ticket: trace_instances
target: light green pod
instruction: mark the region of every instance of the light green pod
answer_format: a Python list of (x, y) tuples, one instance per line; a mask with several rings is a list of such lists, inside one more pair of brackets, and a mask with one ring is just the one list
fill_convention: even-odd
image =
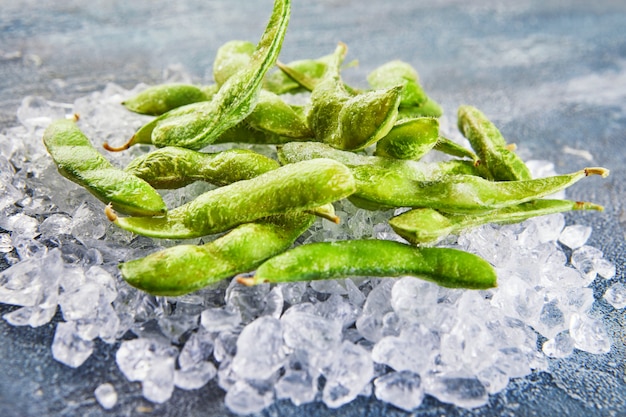
[(383, 89), (392, 87), (402, 84), (403, 88), (399, 105), (405, 107), (420, 106), (429, 99), (419, 83), (419, 77), (417, 71), (408, 63), (398, 60), (393, 60), (373, 70), (367, 77), (368, 82), (373, 89)]
[(166, 206), (161, 197), (148, 183), (133, 175), (116, 168), (93, 147), (86, 136), (80, 131), (75, 122), (71, 120), (62, 119), (52, 122), (44, 132), (43, 141), (49, 153), (55, 162), (60, 173), (68, 179), (82, 186), (105, 204), (112, 204), (113, 208), (123, 213), (138, 216), (157, 216), (165, 214), (167, 210)]
[(495, 271), (488, 262), (477, 256), (470, 253), (448, 248), (418, 248), (397, 242), (384, 240), (350, 240), (344, 241), (315, 243), (298, 246), (272, 258), (261, 264), (252, 278), (238, 278), (238, 282), (248, 286), (266, 282), (272, 283), (344, 278), (354, 276), (396, 277), (405, 276), (412, 276), (434, 282), (441, 286), (453, 288), (482, 289), (494, 288), (497, 284), (497, 277)]
[(422, 157), (437, 145), (439, 137), (439, 123), (436, 118), (422, 118), (408, 119), (397, 122), (386, 136), (385, 136), (376, 143), (376, 148), (375, 155), (401, 159), (411, 159), (416, 160)]
[(126, 100), (122, 103), (127, 109), (137, 113), (158, 116), (178, 107), (193, 103), (210, 100), (213, 94), (207, 95), (210, 91), (209, 89), (187, 84), (177, 83), (170, 83), (153, 86), (146, 89), (134, 96)]
[[(263, 85), (266, 90), (279, 95), (289, 93), (293, 94), (302, 92), (311, 91), (315, 83), (319, 82), (327, 70), (328, 64), (332, 59), (332, 55), (327, 55), (317, 59), (311, 59), (299, 60), (284, 64), (277, 63), (279, 67), (278, 70), (267, 74)], [(296, 80), (291, 74), (298, 74)], [(304, 82), (304, 86), (301, 79), (310, 80)]]
[(437, 118), (442, 116), (443, 110), (437, 102), (430, 98), (428, 98), (425, 102), (418, 106), (400, 106), (398, 112), (398, 119), (410, 118), (423, 117), (433, 117)]
[(493, 182), (474, 175), (443, 175), (435, 179), (419, 180), (408, 178), (400, 172), (393, 172), (374, 166), (363, 165), (351, 168), (356, 181), (357, 190), (350, 198), (353, 202), (357, 201), (387, 207), (426, 207), (454, 213), (462, 213), (493, 210), (515, 205), (547, 196), (562, 190), (590, 175), (608, 176), (608, 170), (601, 168), (588, 168), (568, 174), (530, 180)]
[(602, 211), (603, 207), (592, 203), (561, 200), (540, 199), (505, 208), (495, 210), (485, 213), (469, 214), (458, 214), (442, 213), (430, 208), (419, 208), (408, 211), (390, 219), (389, 224), (398, 234), (411, 243), (416, 244), (435, 242), (451, 234), (457, 234), (462, 231), (488, 223), (516, 223), (534, 217), (573, 210), (597, 210)]
[(301, 213), (293, 213), (284, 215), (274, 216), (251, 223), (242, 224), (229, 232), (213, 241), (200, 246), (196, 245), (180, 245), (168, 248), (139, 259), (126, 262), (119, 265), (122, 276), (130, 285), (154, 295), (169, 296), (177, 296), (192, 292), (211, 284), (238, 274), (251, 271), (265, 260), (288, 249), (301, 234), (310, 227), (314, 220), (312, 215)]
[(472, 106), (461, 106), (458, 110), (458, 127), (462, 134), (466, 137), (477, 154), (482, 164), (490, 174), (491, 179), (498, 181), (506, 181), (527, 180), (532, 178), (530, 171), (520, 157), (505, 147), (507, 146), (505, 139), (495, 125), (480, 111)]
[(255, 45), (251, 42), (239, 40), (233, 40), (223, 44), (218, 50), (213, 65), (213, 75), (214, 79), (219, 86), (223, 85), (235, 73), (249, 64), (251, 57), (255, 50)]
[(205, 153), (184, 148), (174, 147), (164, 147), (136, 158), (130, 162), (125, 171), (141, 178), (157, 189), (171, 189), (180, 188), (196, 181), (203, 181), (220, 186), (230, 184), (237, 181), (250, 179), (281, 166), (277, 161), (252, 151), (240, 149), (234, 149), (216, 153)]
[(391, 129), (396, 121), (402, 86), (400, 85), (387, 89), (370, 91), (359, 94), (354, 94), (347, 91), (340, 77), (340, 65), (346, 52), (345, 44), (339, 44), (334, 54), (334, 60), (330, 63), (324, 76), (320, 82), (316, 84), (311, 93), (311, 106), (308, 116), (308, 123), (315, 136), (316, 140), (326, 143), (338, 149), (355, 150), (363, 149), (373, 144), (386, 135)]
[(255, 129), (280, 136), (297, 139), (312, 138), (313, 133), (307, 124), (305, 119), (291, 106), (286, 103), (276, 94), (261, 89), (259, 98), (256, 106), (252, 112), (245, 120), (248, 125)]
[(225, 231), (244, 223), (249, 223), (261, 218), (293, 211), (301, 211), (313, 209), (349, 196), (355, 191), (354, 179), (349, 169), (344, 165), (330, 159), (319, 159), (312, 161), (305, 161), (298, 164), (290, 164), (268, 172), (252, 179), (239, 181), (207, 192), (188, 203), (169, 211), (167, 216), (161, 218), (119, 217), (109, 210), (107, 214), (110, 220), (123, 229), (149, 237), (181, 239), (199, 237)]
[(451, 140), (440, 135), (433, 149), (443, 153), (461, 158), (468, 158), (472, 160), (475, 164), (478, 164), (478, 158), (476, 154), (470, 150)]

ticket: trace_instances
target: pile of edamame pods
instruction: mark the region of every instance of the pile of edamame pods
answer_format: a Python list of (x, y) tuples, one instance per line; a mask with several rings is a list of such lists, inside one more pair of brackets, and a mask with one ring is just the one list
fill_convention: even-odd
[[(238, 277), (241, 284), (339, 278), (358, 275), (386, 277), (412, 275), (454, 288), (484, 289), (496, 286), (496, 273), (489, 263), (473, 254), (449, 248), (427, 246), (449, 234), (489, 222), (518, 222), (531, 217), (570, 210), (603, 208), (592, 203), (544, 199), (591, 174), (609, 175), (604, 168), (587, 168), (568, 174), (533, 180), (528, 168), (485, 115), (470, 105), (458, 109), (458, 128), (471, 144), (470, 150), (440, 135), (441, 107), (423, 91), (416, 71), (406, 62), (392, 61), (372, 71), (367, 78), (369, 89), (352, 88), (340, 78), (347, 47), (341, 43), (327, 56), (284, 63), (277, 60), (290, 18), (290, 0), (276, 0), (270, 20), (258, 44), (242, 41), (229, 41), (218, 50), (213, 67), (214, 84), (206, 86), (171, 84), (153, 86), (122, 103), (131, 111), (156, 116), (121, 146), (104, 145), (110, 151), (122, 151), (136, 144), (149, 144), (159, 148), (132, 161), (125, 169), (117, 169), (90, 144), (73, 119), (53, 122), (44, 133), (44, 143), (62, 175), (83, 186), (107, 205), (106, 216), (120, 228), (148, 237), (183, 239), (228, 232), (206, 244), (175, 246), (120, 265), (123, 278), (133, 286), (156, 295), (182, 295), (220, 280), (256, 270), (252, 277)], [(298, 237), (312, 225), (316, 215), (337, 222), (332, 203), (348, 198), (357, 207), (369, 210), (411, 208), (388, 222), (409, 244), (386, 240), (368, 239), (305, 244), (291, 248)], [(168, 210), (157, 189), (179, 188), (195, 181), (206, 181), (218, 186), (181, 206)], [(201, 152), (207, 145), (230, 142), (252, 143), (277, 146), (278, 161), (249, 150), (235, 149), (214, 153)], [(431, 150), (451, 155), (446, 162), (430, 163), (418, 161)], [(310, 92), (306, 105), (290, 105), (286, 95)]]

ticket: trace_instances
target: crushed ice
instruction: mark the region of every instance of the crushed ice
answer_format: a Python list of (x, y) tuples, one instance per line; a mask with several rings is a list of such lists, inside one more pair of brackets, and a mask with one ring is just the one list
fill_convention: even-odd
[[(48, 122), (74, 112), (81, 114), (80, 127), (98, 148), (104, 141), (121, 142), (147, 119), (124, 110), (118, 103), (146, 86), (129, 91), (111, 83), (102, 91), (78, 99), (73, 105), (51, 102), (38, 97), (26, 97), (16, 113), (21, 124), (0, 134), (0, 228), (0, 252), (10, 266), (0, 273), (0, 302), (20, 307), (4, 315), (5, 320), (15, 326), (41, 326), (51, 321), (58, 311), (63, 320), (57, 323), (52, 348), (54, 359), (76, 368), (90, 358), (97, 338), (109, 343), (122, 341), (115, 357), (119, 368), (129, 381), (141, 381), (143, 397), (158, 404), (167, 401), (175, 389), (200, 390), (213, 378), (226, 392), (225, 403), (235, 414), (258, 412), (278, 399), (288, 399), (297, 405), (320, 400), (333, 409), (364, 395), (370, 395), (407, 411), (418, 409), (426, 394), (467, 409), (485, 405), (490, 395), (505, 389), (510, 379), (549, 369), (547, 358), (564, 358), (577, 349), (592, 353), (608, 353), (612, 343), (602, 320), (589, 315), (594, 299), (590, 284), (598, 277), (609, 280), (615, 278), (615, 266), (597, 249), (585, 244), (592, 231), (589, 226), (567, 225), (561, 214), (535, 218), (518, 225), (478, 227), (444, 243), (484, 256), (498, 269), (499, 288), (487, 291), (450, 290), (412, 278), (387, 279), (365, 278), (309, 283), (265, 284), (250, 288), (227, 282), (178, 298), (155, 297), (138, 292), (121, 281), (116, 265), (121, 261), (136, 258), (177, 242), (159, 242), (130, 235), (107, 223), (101, 205), (82, 189), (58, 175), (40, 140)], [(302, 238), (301, 242), (366, 237), (401, 240), (387, 225), (388, 212), (366, 212), (346, 203), (336, 204), (341, 226), (319, 220)], [(617, 309), (626, 307), (626, 286), (616, 282), (607, 288), (603, 299)], [(104, 382), (93, 394), (104, 409), (112, 408), (118, 400), (114, 387)], [(546, 161), (528, 161), (536, 176), (554, 175), (554, 165)], [(144, 150), (137, 147), (125, 153), (107, 156), (119, 167)], [(171, 192), (166, 201), (178, 202), (193, 188)], [(569, 259), (560, 244), (572, 251)]]

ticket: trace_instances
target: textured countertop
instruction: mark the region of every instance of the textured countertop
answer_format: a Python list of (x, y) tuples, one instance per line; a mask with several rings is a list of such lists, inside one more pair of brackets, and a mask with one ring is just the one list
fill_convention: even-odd
[[(568, 189), (568, 198), (589, 200), (607, 206), (604, 213), (569, 213), (568, 222), (593, 226), (589, 244), (598, 248), (618, 267), (616, 277), (609, 281), (595, 280), (594, 293), (599, 299), (609, 284), (625, 280), (626, 167), (626, 2), (605, 0), (564, 2), (552, 0), (494, 1), (386, 1), (370, 2), (323, 0), (312, 2), (294, 1), (291, 21), (280, 57), (286, 61), (329, 54), (339, 40), (349, 46), (348, 59), (358, 59), (361, 65), (346, 72), (346, 79), (363, 81), (370, 70), (392, 59), (403, 59), (417, 68), (426, 91), (441, 104), (451, 118), (460, 104), (472, 104), (483, 110), (500, 128), (509, 141), (518, 143), (520, 155), (554, 162), (559, 173), (594, 165), (610, 168), (611, 176), (607, 180), (591, 179)], [(219, 46), (230, 39), (256, 40), (263, 29), (272, 1), (137, 0), (55, 1), (18, 0), (4, 3), (0, 12), (0, 128), (16, 125), (15, 112), (24, 96), (35, 95), (59, 102), (69, 102), (114, 82), (128, 89), (140, 82), (154, 84), (164, 80), (164, 74), (181, 68), (197, 82), (209, 81), (214, 54)], [(223, 404), (223, 393), (214, 381), (200, 391), (176, 390), (170, 402), (155, 406), (142, 398), (140, 385), (126, 381), (114, 361), (115, 347), (99, 342), (94, 353), (84, 365), (74, 370), (53, 360), (50, 350), (55, 322), (39, 328), (12, 327), (0, 319), (0, 413), (6, 417), (132, 415), (175, 416), (230, 416)], [(506, 390), (492, 397), (488, 406), (470, 411), (449, 406), (428, 397), (414, 415), (425, 416), (531, 416), (626, 416), (626, 326), (624, 313), (599, 300), (593, 308), (605, 318), (613, 344), (610, 354), (593, 355), (578, 351), (568, 359), (550, 360), (551, 374), (537, 373), (511, 382)], [(372, 398), (359, 397), (354, 402), (333, 411), (318, 403), (296, 407), (288, 402), (278, 402), (259, 414), (266, 416), (368, 416), (408, 414)], [(116, 409), (106, 413), (95, 400), (92, 392), (101, 382), (113, 382), (120, 398)], [(0, 305), (0, 315), (14, 308)]]

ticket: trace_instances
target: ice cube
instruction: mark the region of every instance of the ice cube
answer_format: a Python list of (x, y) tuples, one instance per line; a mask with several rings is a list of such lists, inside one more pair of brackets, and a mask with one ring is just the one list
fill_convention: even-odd
[(201, 361), (185, 368), (186, 369), (177, 369), (174, 373), (174, 383), (176, 387), (187, 390), (199, 389), (205, 385), (216, 376), (217, 372), (216, 368), (211, 362)]
[(160, 404), (164, 403), (170, 399), (174, 389), (174, 357), (159, 357), (153, 359), (146, 375), (142, 382), (142, 394), (144, 398), (154, 403)]
[(425, 378), (424, 382), (425, 392), (433, 396), (444, 403), (448, 403), (465, 408), (476, 408), (485, 405), (488, 400), (488, 396), (487, 391), (483, 384), (475, 377), (463, 375), (438, 375)]
[(325, 404), (331, 408), (336, 408), (353, 400), (363, 389), (373, 377), (373, 365), (371, 357), (368, 351), (357, 345), (344, 341), (336, 352), (332, 355), (333, 359), (331, 363), (324, 371), (324, 375), (326, 378), (326, 383), (323, 390), (322, 399)]
[(157, 363), (162, 362), (166, 359), (172, 359), (172, 363), (178, 354), (178, 350), (172, 346), (156, 339), (138, 338), (139, 339), (126, 340), (122, 342), (116, 353), (116, 363), (126, 378), (130, 381), (142, 381), (147, 378), (153, 365)]
[(609, 352), (611, 347), (611, 341), (604, 324), (601, 320), (574, 313), (571, 318), (569, 330), (571, 338), (574, 340), (574, 346), (578, 349), (595, 354), (600, 354)]
[(563, 358), (567, 357), (571, 355), (574, 349), (575, 342), (570, 336), (568, 331), (565, 331), (558, 334), (553, 338), (545, 341), (542, 347), (542, 350), (547, 356), (555, 358)]
[(239, 380), (233, 386), (229, 388), (224, 400), (228, 409), (235, 413), (242, 415), (246, 415), (259, 412), (273, 403), (274, 395), (272, 390), (265, 387), (260, 388), (244, 380)]
[(582, 246), (586, 243), (592, 232), (592, 228), (588, 226), (580, 225), (571, 225), (566, 227), (565, 227), (559, 236), (559, 242), (563, 244), (571, 249), (576, 249)]
[(314, 401), (317, 391), (316, 383), (318, 378), (313, 378), (310, 373), (305, 370), (288, 369), (285, 373), (278, 381), (275, 386), (276, 396), (280, 399), (288, 399), (296, 406)]
[(602, 258), (603, 254), (599, 249), (586, 245), (584, 245), (573, 251), (571, 258), (571, 262), (574, 267), (581, 272), (584, 278), (585, 286), (591, 284), (598, 274), (595, 268), (596, 263)]
[(94, 395), (99, 404), (105, 409), (108, 410), (112, 409), (117, 403), (118, 398), (117, 393), (114, 388), (112, 384), (108, 383), (103, 383), (98, 386), (94, 391)]
[(52, 353), (54, 358), (58, 361), (73, 368), (76, 368), (83, 364), (92, 354), (94, 347), (94, 343), (89, 340), (85, 340), (78, 336), (75, 324), (70, 322), (60, 322), (57, 325), (52, 345)]
[(604, 294), (603, 298), (616, 309), (621, 309), (626, 307), (626, 285), (620, 282), (616, 282), (608, 288)]
[(285, 361), (286, 355), (283, 345), (283, 330), (281, 321), (270, 316), (263, 316), (248, 324), (242, 331), (237, 342), (237, 352), (233, 359), (232, 367), (235, 373), (243, 378), (254, 379), (267, 379), (283, 365)]
[(377, 378), (374, 380), (375, 394), (378, 399), (393, 405), (408, 412), (410, 412), (417, 408), (422, 403), (424, 395), (424, 390), (422, 385), (420, 375), (409, 371), (402, 371), (400, 372), (392, 372)]

